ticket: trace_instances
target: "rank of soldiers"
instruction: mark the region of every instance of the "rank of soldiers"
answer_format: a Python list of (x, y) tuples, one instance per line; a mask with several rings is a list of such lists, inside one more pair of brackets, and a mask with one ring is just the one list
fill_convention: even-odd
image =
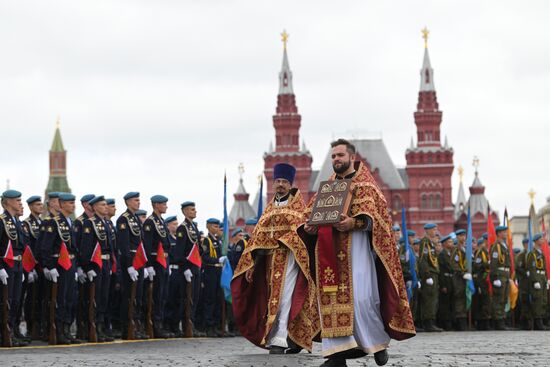
[[(1, 201), (4, 211), (0, 218), (0, 281), (1, 293), (0, 322), (1, 346), (6, 347), (28, 345), (33, 340), (42, 340), (52, 344), (77, 344), (85, 342), (109, 342), (115, 338), (138, 339), (204, 336), (234, 336), (230, 304), (226, 302), (220, 287), (220, 274), (223, 264), (228, 261), (235, 265), (245, 247), (247, 234), (242, 229), (234, 230), (227, 257), (222, 254), (222, 223), (213, 217), (206, 222), (207, 234), (202, 234), (194, 220), (196, 216), (195, 202), (187, 201), (180, 205), (185, 220), (179, 224), (176, 216), (162, 217), (166, 212), (168, 199), (160, 194), (151, 197), (153, 212), (150, 216), (140, 208), (140, 192), (129, 192), (123, 197), (126, 210), (113, 222), (116, 211), (115, 200), (99, 195), (88, 194), (79, 198), (84, 211), (79, 217), (75, 215), (76, 197), (69, 193), (51, 192), (47, 194), (47, 210), (40, 196), (31, 196), (26, 201), (31, 214), (22, 220), (23, 208), (21, 193), (15, 190), (7, 190), (2, 194)], [(250, 231), (256, 222), (253, 218), (246, 222), (246, 229)]]

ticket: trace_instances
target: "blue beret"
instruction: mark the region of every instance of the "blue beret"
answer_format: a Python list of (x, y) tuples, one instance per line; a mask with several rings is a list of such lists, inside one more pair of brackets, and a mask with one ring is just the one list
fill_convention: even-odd
[(488, 235), (486, 232), (482, 234), (482, 236), (486, 241), (488, 239)]
[(68, 193), (60, 193), (59, 196), (59, 201), (74, 201), (76, 200), (76, 196), (72, 194)]
[(167, 224), (174, 221), (177, 221), (177, 216), (173, 215), (174, 216), (170, 216), (165, 219), (165, 224)]
[(258, 222), (259, 221), (255, 218), (250, 218), (245, 221), (245, 225), (256, 225)]
[(133, 198), (139, 198), (140, 194), (139, 192), (135, 192), (131, 191), (133, 192), (129, 192), (124, 195), (123, 199), (126, 200)]
[(140, 209), (136, 210), (135, 214), (136, 216), (140, 216), (147, 215), (147, 211), (145, 210)]
[(523, 244), (528, 244), (529, 242), (529, 238), (523, 238), (522, 243)]
[(407, 230), (407, 236), (416, 236), (416, 232), (413, 230)]
[(424, 229), (427, 230), (432, 229), (437, 227), (438, 226), (434, 223), (427, 223), (424, 225)]
[(29, 204), (31, 204), (38, 201), (41, 201), (41, 196), (35, 195), (30, 197), (25, 201)]
[(506, 226), (500, 225), (495, 228), (495, 232), (498, 232), (496, 233), (503, 231), (505, 231), (509, 228)]
[(59, 198), (60, 192), (56, 192), (57, 191), (53, 192), (49, 192), (47, 195), (49, 199), (55, 199)]
[(220, 225), (221, 223), (219, 219), (214, 218), (210, 218), (208, 219), (207, 219), (206, 223), (209, 224), (215, 224)]
[(96, 196), (93, 194), (85, 194), (87, 195), (83, 195), (80, 199), (81, 203), (87, 203), (91, 201), (89, 200), (91, 200)]
[(533, 241), (537, 241), (542, 238), (543, 238), (543, 233), (538, 233), (533, 236)]
[(93, 205), (99, 202), (104, 201), (105, 201), (105, 199), (103, 195), (98, 195), (100, 196), (96, 196), (91, 200), (89, 202), (90, 205)]
[(115, 203), (115, 199), (113, 198), (108, 198), (106, 199), (107, 205), (114, 205)]
[(453, 244), (456, 245), (457, 245), (458, 241), (455, 237), (453, 240)]
[(466, 231), (464, 229), (460, 229), (456, 231), (455, 230), (455, 234), (458, 236), (459, 235), (466, 234)]
[(236, 228), (236, 229), (232, 231), (231, 236), (233, 237), (243, 232), (243, 229), (241, 228)]
[(452, 239), (453, 238), (449, 235), (446, 235), (448, 236), (443, 236), (445, 237), (441, 238), (441, 243), (443, 243), (447, 241), (448, 240)]
[(195, 206), (195, 202), (190, 201), (186, 201), (181, 204), (181, 209), (185, 209), (183, 208), (190, 206)]
[(400, 231), (400, 227), (399, 225), (396, 225), (392, 226), (392, 231), (396, 232), (399, 231)]
[(514, 248), (513, 250), (514, 254), (517, 254), (521, 252), (521, 249), (517, 248)]
[(11, 199), (20, 198), (22, 194), (19, 191), (15, 190), (7, 190), (3, 192), (2, 197), (7, 199)]
[(294, 179), (296, 171), (295, 167), (289, 164), (283, 163), (278, 163), (273, 167), (274, 172), (273, 176), (273, 180), (281, 179), (285, 179), (291, 183), (289, 184), (293, 184)]
[(401, 236), (398, 242), (401, 244), (404, 244), (405, 243), (405, 239), (402, 237)]
[(419, 244), (417, 245), (419, 245), (421, 241), (420, 239), (415, 239), (413, 243), (415, 245)]
[(151, 197), (151, 202), (154, 203), (166, 203), (168, 200), (168, 198), (162, 195), (155, 195)]
[(481, 238), (478, 239), (477, 242), (478, 245), (483, 244), (485, 240), (482, 236)]

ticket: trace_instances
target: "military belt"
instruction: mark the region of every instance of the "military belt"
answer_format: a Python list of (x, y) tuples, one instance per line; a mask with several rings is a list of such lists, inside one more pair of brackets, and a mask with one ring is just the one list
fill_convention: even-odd
[[(69, 257), (71, 260), (75, 258), (75, 255), (73, 254), (69, 254)], [(51, 256), (54, 258), (59, 258), (59, 254), (55, 254)]]
[(498, 267), (497, 270), (508, 272), (510, 271), (510, 268), (508, 267)]
[[(156, 256), (157, 254), (157, 252), (152, 252), (151, 255)], [(164, 253), (164, 257), (167, 258), (168, 258), (168, 253)]]
[(448, 277), (452, 277), (454, 275), (451, 273), (443, 273), (444, 276)]
[(137, 249), (135, 250), (130, 250), (131, 253), (137, 253)]
[(207, 266), (216, 267), (222, 267), (223, 265), (219, 263), (215, 263), (217, 264), (206, 264)]
[(101, 255), (101, 259), (104, 260), (110, 260), (110, 255), (108, 254), (104, 254), (106, 255)]
[(536, 270), (536, 273), (539, 274), (546, 274), (546, 271), (544, 270)]
[[(22, 261), (22, 255), (15, 255), (17, 256), (13, 256), (11, 260), (16, 261)], [(6, 257), (0, 257), (2, 259), (6, 259)]]
[(172, 264), (174, 265), (170, 265), (169, 268), (172, 269), (177, 270), (181, 267), (178, 265)]

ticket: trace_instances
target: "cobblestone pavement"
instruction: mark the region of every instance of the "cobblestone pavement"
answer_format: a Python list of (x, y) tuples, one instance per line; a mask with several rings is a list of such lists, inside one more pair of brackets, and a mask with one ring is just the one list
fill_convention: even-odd
[[(1, 367), (22, 366), (99, 366), (103, 367), (114, 366), (232, 366), (254, 367), (261, 366), (319, 366), (323, 361), (317, 343), (312, 355), (304, 352), (298, 355), (286, 356), (271, 356), (265, 351), (255, 347), (243, 338), (234, 338), (214, 339), (202, 338), (200, 339), (179, 339), (130, 342), (117, 342), (105, 344), (89, 344), (81, 346), (57, 347), (41, 346), (11, 349), (0, 349), (0, 363)], [(500, 332), (422, 333), (407, 341), (401, 342), (392, 341), (389, 365), (394, 366), (550, 366), (550, 332), (522, 332), (516, 331)], [(348, 366), (376, 366), (373, 357), (369, 357), (348, 361)]]

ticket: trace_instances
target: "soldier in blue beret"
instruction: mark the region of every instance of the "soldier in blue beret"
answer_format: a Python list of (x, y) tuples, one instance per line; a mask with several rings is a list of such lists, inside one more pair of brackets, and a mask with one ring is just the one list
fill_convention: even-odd
[[(176, 242), (171, 251), (171, 267), (170, 284), (169, 288), (170, 294), (169, 301), (167, 305), (167, 321), (170, 326), (170, 331), (176, 335), (182, 335), (187, 325), (187, 331), (192, 324), (192, 336), (207, 336), (202, 330), (203, 326), (197, 307), (203, 302), (199, 299), (201, 292), (201, 269), (197, 264), (193, 263), (188, 260), (190, 254), (192, 250), (199, 251), (200, 245), (200, 237), (198, 228), (194, 220), (197, 214), (195, 203), (192, 201), (186, 201), (181, 204), (181, 210), (184, 216), (184, 221), (176, 228)], [(186, 291), (187, 287), (191, 287), (192, 300), (188, 298)], [(181, 311), (185, 309), (190, 310), (190, 314)], [(184, 328), (180, 330), (180, 322)]]
[(442, 250), (438, 255), (439, 271), (439, 277), (438, 281), (440, 290), (439, 298), (438, 311), (439, 324), (444, 330), (449, 331), (453, 329), (452, 325), (453, 315), (452, 311), (454, 300), (454, 293), (453, 270), (452, 266), (453, 260), (453, 253), (454, 249), (453, 242), (453, 235), (449, 234), (441, 238)]
[(147, 211), (145, 210), (140, 209), (136, 211), (136, 215), (142, 224), (144, 223), (147, 218)]
[[(396, 244), (398, 244), (399, 240), (402, 236), (401, 229), (399, 226), (400, 225), (394, 225), (392, 228), (393, 236)], [(398, 248), (400, 247), (398, 246), (397, 246)]]
[(533, 237), (533, 248), (526, 257), (527, 277), (528, 283), (530, 284), (529, 293), (530, 299), (532, 300), (531, 305), (532, 317), (534, 321), (534, 330), (544, 331), (549, 329), (544, 323), (544, 319), (546, 315), (548, 292), (550, 285), (550, 281), (547, 277), (547, 260), (542, 250), (542, 246), (544, 242), (544, 233), (536, 233)]
[[(140, 205), (140, 196), (138, 192), (130, 192), (123, 196), (127, 209), (118, 218), (116, 223), (117, 235), (117, 243), (121, 268), (121, 286), (122, 290), (121, 299), (121, 311), (120, 315), (122, 339), (128, 340), (139, 339), (147, 339), (148, 337), (145, 332), (144, 325), (141, 321), (143, 313), (144, 269), (144, 265), (136, 263), (134, 268), (134, 262), (136, 255), (142, 246), (142, 222), (139, 218), (140, 213), (145, 216), (146, 212), (139, 209)], [(130, 314), (130, 308), (133, 308), (133, 315)], [(135, 287), (135, 292), (131, 292), (133, 287)]]
[(533, 330), (533, 315), (531, 310), (531, 306), (529, 298), (530, 296), (530, 290), (531, 286), (527, 274), (527, 263), (526, 263), (528, 252), (529, 238), (524, 238), (522, 241), (523, 248), (519, 254), (515, 255), (515, 272), (519, 287), (519, 300), (520, 322), (522, 330)]
[(421, 289), (422, 294), (421, 301), (422, 319), (424, 330), (428, 332), (439, 332), (443, 330), (435, 325), (439, 292), (440, 266), (438, 260), (438, 255), (436, 252), (436, 246), (439, 242), (437, 235), (437, 225), (433, 223), (428, 223), (424, 225), (425, 234), (420, 243), (418, 267), (419, 269), (419, 276), (421, 280)]
[(258, 222), (257, 218), (250, 218), (245, 221), (244, 233), (245, 231), (244, 236), (247, 241), (249, 240)]
[[(77, 283), (75, 277), (77, 262), (76, 256), (77, 252), (74, 241), (73, 222), (70, 218), (75, 213), (75, 202), (76, 198), (73, 194), (67, 193), (60, 193), (58, 197), (60, 208), (59, 213), (51, 220), (46, 223), (46, 229), (42, 243), (44, 254), (44, 267), (49, 270), (47, 273), (50, 281), (57, 284), (58, 290), (56, 303), (52, 303), (48, 306), (55, 309), (55, 323), (57, 344), (78, 344), (82, 342), (80, 339), (73, 337), (70, 331), (70, 327), (73, 321), (73, 310), (76, 301)], [(67, 252), (70, 259), (63, 258)]]
[(171, 251), (168, 229), (162, 216), (167, 210), (167, 204), (168, 198), (162, 195), (155, 195), (151, 197), (153, 212), (146, 220), (143, 225), (144, 235), (143, 242), (148, 258), (147, 271), (149, 278), (149, 282), (153, 282), (153, 326), (155, 338), (165, 338), (175, 336), (164, 328), (169, 326), (163, 324), (164, 320), (165, 296), (165, 287), (168, 286), (167, 281), (169, 273), (168, 257)]
[(106, 198), (107, 208), (107, 215), (105, 219), (106, 225), (110, 237), (112, 248), (112, 270), (109, 293), (109, 304), (107, 312), (105, 316), (105, 334), (111, 338), (121, 338), (121, 322), (120, 318), (121, 298), (121, 270), (119, 264), (115, 262), (119, 261), (119, 253), (117, 239), (116, 226), (112, 219), (116, 214), (116, 200), (113, 198)]
[(2, 299), (2, 302), (9, 302), (10, 306), (8, 313), (8, 324), (3, 329), (8, 328), (12, 330), (11, 335), (5, 336), (13, 346), (23, 346), (28, 344), (27, 340), (17, 338), (22, 335), (19, 331), (15, 336), (13, 331), (15, 327), (18, 327), (18, 316), (20, 313), (23, 275), (22, 259), (26, 238), (24, 231), (19, 218), (23, 213), (23, 206), (21, 200), (21, 192), (14, 190), (7, 190), (2, 193), (1, 202), (4, 212), (0, 216), (0, 254), (4, 257), (0, 262), (0, 286), (8, 288), (8, 299)]
[(489, 255), (487, 247), (487, 240), (482, 236), (477, 241), (478, 245), (474, 255), (472, 267), (472, 274), (474, 282), (474, 286), (476, 287), (477, 307), (476, 311), (472, 313), (476, 323), (476, 330), (490, 330), (491, 312), (491, 296), (489, 292), (489, 287), (487, 280), (490, 269)]
[(508, 291), (510, 279), (510, 251), (506, 242), (507, 234), (507, 227), (500, 225), (495, 228), (497, 240), (494, 244), (490, 246), (490, 277), (493, 287), (492, 310), (493, 321), (495, 330), (507, 330), (505, 323), (506, 314), (505, 309), (508, 297)]
[(466, 230), (460, 229), (455, 231), (456, 239), (456, 248), (453, 249), (451, 257), (451, 267), (453, 276), (452, 278), (453, 288), (452, 301), (454, 305), (454, 309), (455, 327), (457, 331), (466, 331), (467, 327), (466, 292), (466, 282), (467, 282), (473, 279), (472, 274), (467, 269), (466, 244)]
[(244, 250), (246, 246), (246, 241), (244, 238), (244, 230), (241, 228), (235, 228), (231, 233), (231, 239), (230, 243), (228, 247), (228, 258), (230, 262), (232, 269), (236, 269), (237, 265)]

